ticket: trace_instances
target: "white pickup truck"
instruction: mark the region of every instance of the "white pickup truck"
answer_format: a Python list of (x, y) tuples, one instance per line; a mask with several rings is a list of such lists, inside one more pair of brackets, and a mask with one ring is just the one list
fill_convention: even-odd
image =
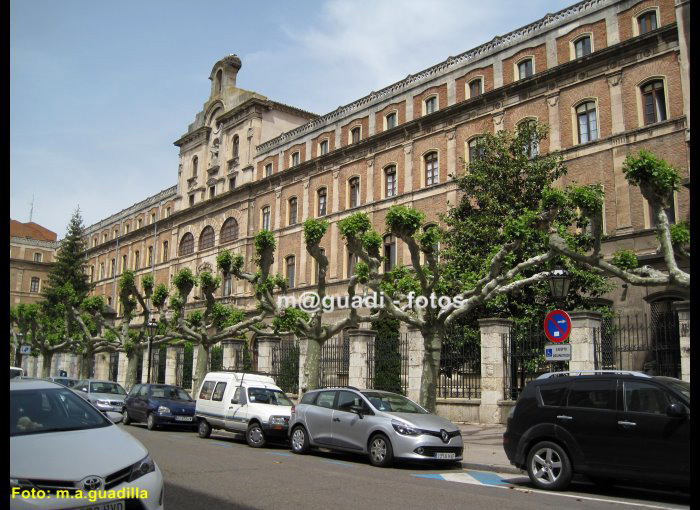
[(292, 403), (270, 376), (246, 373), (226, 372), (211, 372), (206, 375), (197, 395), (195, 417), (198, 423), (198, 432), (200, 437), (207, 438), (213, 429), (221, 429), (232, 432), (244, 433), (250, 447), (263, 447), (269, 437), (287, 438)]

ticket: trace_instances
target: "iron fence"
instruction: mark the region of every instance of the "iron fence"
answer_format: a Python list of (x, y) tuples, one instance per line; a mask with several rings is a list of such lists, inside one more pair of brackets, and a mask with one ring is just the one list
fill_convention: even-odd
[(481, 398), (481, 352), (479, 339), (454, 338), (447, 336), (441, 345), (440, 368), (437, 386), (437, 398)]
[(377, 337), (368, 343), (367, 360), (367, 387), (369, 388), (403, 394), (407, 394), (408, 380), (408, 340), (406, 334), (399, 334), (395, 336)]
[(550, 343), (546, 337), (539, 321), (528, 327), (514, 328), (508, 333), (502, 335), (504, 382), (504, 398), (516, 400), (527, 383), (546, 372), (568, 370), (569, 362), (547, 362), (544, 353), (544, 348), (546, 344)]
[(221, 345), (216, 345), (211, 348), (209, 354), (208, 367), (208, 371), (219, 371), (223, 369), (223, 349)]
[(319, 376), (318, 387), (344, 386), (348, 386), (349, 362), (349, 337), (345, 331), (341, 334), (331, 338), (325, 342), (321, 349), (319, 368)]
[(283, 340), (272, 349), (272, 367), (273, 373), (271, 375), (275, 380), (278, 386), (287, 393), (298, 393), (299, 367), (300, 351), (298, 341), (291, 339), (289, 340)]
[(119, 366), (119, 352), (111, 352), (109, 360), (109, 375), (108, 380), (115, 382), (117, 381)]
[(597, 330), (594, 338), (595, 352), (594, 364), (596, 369), (613, 369), (641, 371), (653, 375), (659, 375), (679, 378), (681, 373), (680, 360), (680, 335), (677, 314), (672, 311), (652, 309), (652, 315), (641, 314), (603, 318), (601, 329)]
[(165, 382), (166, 363), (167, 359), (166, 351), (166, 347), (165, 346), (158, 348), (152, 348), (151, 357), (151, 373), (150, 382), (156, 384), (164, 384)]
[(176, 386), (186, 389), (192, 389), (193, 354), (193, 348), (190, 346), (178, 346), (176, 349), (176, 358), (175, 356), (176, 363), (175, 370)]

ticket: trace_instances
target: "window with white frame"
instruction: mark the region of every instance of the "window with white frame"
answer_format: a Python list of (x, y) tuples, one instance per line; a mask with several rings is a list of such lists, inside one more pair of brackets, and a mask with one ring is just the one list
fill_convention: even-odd
[(44, 255), (40, 252), (35, 252), (34, 255), (34, 262), (42, 262), (43, 256)]
[(533, 58), (527, 58), (520, 61), (517, 65), (518, 71), (518, 75), (520, 80), (527, 78), (533, 75), (534, 68), (533, 65)]
[(329, 143), (327, 139), (325, 139), (320, 142), (319, 147), (319, 155), (324, 155), (328, 153), (328, 151)]
[(641, 91), (642, 103), (644, 120), (644, 124), (647, 125), (663, 121), (667, 119), (666, 103), (664, 87), (664, 82), (660, 79), (655, 79), (645, 83), (640, 87)]
[(428, 153), (424, 156), (425, 174), (425, 185), (430, 186), (438, 183), (439, 181), (438, 152), (433, 151)]
[(392, 112), (385, 116), (386, 128), (388, 130), (394, 128), (397, 124), (397, 117), (396, 112)]
[(481, 78), (477, 78), (470, 81), (468, 87), (469, 85), (469, 97), (472, 98), (479, 96), (483, 93), (483, 86)]
[(262, 208), (262, 221), (261, 223), (262, 229), (266, 230), (270, 230), (270, 206), (266, 206)]
[(286, 279), (288, 288), (293, 288), (295, 285), (295, 256), (288, 256), (286, 259), (286, 274), (287, 278)]
[(299, 164), (300, 162), (300, 154), (297, 150), (297, 152), (294, 152), (291, 156), (291, 166), (295, 166)]
[(657, 27), (657, 18), (655, 9), (650, 11), (647, 11), (637, 16), (637, 23), (639, 35), (641, 35), (656, 29)]
[(291, 197), (288, 202), (289, 210), (289, 225), (295, 225), (297, 222), (297, 198), (295, 197)]
[(353, 208), (358, 206), (360, 202), (360, 181), (359, 177), (354, 177), (349, 180), (349, 207)]
[(352, 144), (357, 143), (360, 141), (361, 137), (361, 129), (359, 126), (351, 129), (351, 142)]
[(317, 191), (317, 204), (318, 202), (317, 216), (320, 217), (325, 216), (327, 211), (327, 192), (326, 188), (322, 188)]
[(30, 286), (30, 292), (33, 293), (38, 293), (40, 288), (40, 278), (36, 277), (32, 277), (31, 279)]
[(265, 165), (265, 177), (268, 177), (272, 175), (273, 167), (272, 163), (269, 163)]
[(592, 52), (591, 39), (590, 35), (585, 35), (575, 40), (573, 44), (574, 48), (575, 57), (577, 59), (590, 54)]
[(576, 107), (576, 115), (578, 130), (578, 143), (581, 144), (590, 142), (598, 139), (598, 122), (595, 101), (586, 101)]
[(384, 271), (387, 272), (391, 271), (396, 265), (396, 240), (393, 235), (389, 235), (384, 237)]
[(396, 165), (390, 165), (384, 169), (385, 175), (385, 197), (394, 197), (397, 193)]
[(433, 96), (425, 100), (425, 114), (427, 115), (435, 112), (437, 109), (438, 104), (437, 103), (437, 96)]

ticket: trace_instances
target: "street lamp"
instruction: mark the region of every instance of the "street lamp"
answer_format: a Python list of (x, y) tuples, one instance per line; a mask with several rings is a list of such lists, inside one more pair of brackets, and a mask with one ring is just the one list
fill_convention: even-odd
[(148, 350), (147, 348), (148, 364), (147, 383), (150, 384), (151, 382), (151, 372), (152, 350), (152, 341), (158, 327), (158, 322), (153, 318), (151, 318), (146, 325), (148, 334)]
[(551, 297), (561, 306), (565, 300), (568, 293), (571, 280), (569, 272), (558, 266), (549, 273), (549, 281)]

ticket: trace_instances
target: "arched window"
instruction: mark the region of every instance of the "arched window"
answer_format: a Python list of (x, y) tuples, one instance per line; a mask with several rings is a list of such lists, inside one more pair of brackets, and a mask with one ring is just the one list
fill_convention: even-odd
[(575, 57), (577, 59), (590, 54), (592, 50), (591, 42), (591, 38), (588, 34), (584, 36), (580, 37), (573, 42), (575, 53)]
[(518, 79), (523, 79), (532, 76), (534, 71), (533, 60), (532, 58), (527, 58), (522, 60), (517, 64), (518, 74), (519, 75)]
[(470, 98), (473, 98), (482, 94), (483, 90), (482, 80), (481, 78), (477, 78), (469, 82), (469, 86)]
[(297, 222), (297, 198), (295, 197), (291, 197), (288, 202), (289, 206), (289, 225), (295, 225)]
[(327, 207), (327, 191), (325, 187), (321, 188), (317, 192), (318, 212), (317, 217), (321, 217), (326, 215)]
[(320, 142), (319, 150), (320, 154), (320, 155), (324, 155), (328, 153), (328, 140), (326, 139)]
[(270, 206), (266, 206), (262, 208), (262, 214), (261, 212), (262, 217), (261, 219), (262, 229), (266, 230), (270, 230)]
[(140, 251), (137, 250), (135, 253), (134, 264), (134, 269), (136, 270), (140, 269)]
[(393, 128), (396, 127), (397, 123), (397, 116), (396, 112), (392, 112), (385, 117), (386, 121), (386, 129), (388, 130)]
[(437, 96), (433, 96), (425, 100), (425, 114), (427, 115), (433, 113), (438, 110), (437, 109), (438, 105), (437, 100)]
[(222, 89), (222, 71), (223, 70), (219, 69), (216, 74), (216, 89), (218, 93), (221, 93)]
[(481, 143), (482, 137), (478, 136), (471, 139), (468, 143), (468, 158), (470, 163), (474, 162), (480, 159), (484, 156), (484, 149)]
[(643, 13), (637, 17), (637, 21), (639, 30), (639, 35), (643, 34), (656, 29), (657, 27), (657, 22), (656, 11), (652, 10)]
[(190, 233), (186, 233), (180, 242), (179, 250), (178, 252), (179, 256), (184, 256), (192, 254), (194, 251), (194, 236)]
[(198, 157), (196, 156), (195, 155), (192, 159), (192, 177), (196, 177), (197, 175), (198, 161)]
[(424, 157), (425, 171), (425, 185), (430, 186), (439, 183), (438, 154), (436, 151), (427, 153)]
[(597, 115), (595, 103), (594, 101), (587, 101), (576, 107), (576, 113), (578, 129), (578, 143), (585, 143), (599, 139), (598, 138)]
[(238, 135), (233, 136), (232, 147), (232, 157), (238, 157), (239, 153), (239, 139)]
[(529, 140), (523, 144), (523, 149), (525, 154), (531, 159), (538, 155), (538, 142), (536, 130), (535, 131), (536, 121), (533, 119), (527, 119), (520, 122), (517, 126), (518, 130), (528, 131), (529, 135)]
[(228, 218), (224, 223), (221, 230), (220, 235), (220, 244), (231, 242), (237, 240), (239, 235), (239, 227), (237, 221), (233, 218)]
[(361, 133), (361, 129), (360, 127), (356, 127), (351, 130), (351, 143), (357, 143), (360, 141)]
[(295, 285), (295, 256), (288, 256), (286, 259), (286, 274), (287, 278), (286, 279), (288, 288), (293, 288)]
[(641, 87), (644, 121), (645, 125), (647, 125), (666, 120), (667, 116), (664, 86), (663, 80), (657, 79), (644, 83)]
[(385, 168), (385, 197), (391, 197), (395, 196), (397, 192), (396, 169), (396, 165), (391, 165)]
[(207, 226), (202, 232), (200, 236), (199, 245), (199, 251), (213, 247), (215, 242), (215, 234), (214, 230), (211, 226)]
[(354, 177), (349, 180), (349, 207), (353, 208), (358, 206), (360, 201), (360, 182), (359, 177)]
[(386, 272), (391, 271), (395, 267), (396, 263), (396, 241), (394, 235), (389, 235), (384, 238), (384, 271)]

